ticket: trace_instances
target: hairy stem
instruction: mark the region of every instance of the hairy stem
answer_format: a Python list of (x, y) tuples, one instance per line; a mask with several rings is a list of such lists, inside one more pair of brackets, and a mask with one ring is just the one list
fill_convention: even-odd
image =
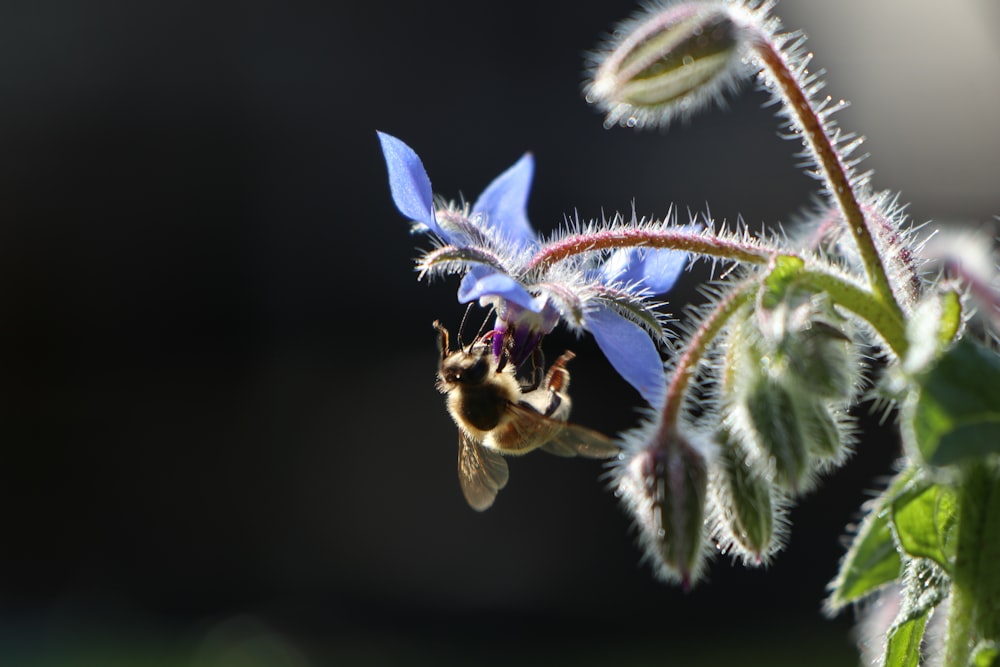
[(754, 51), (764, 69), (779, 90), (798, 127), (802, 130), (805, 142), (818, 164), (832, 194), (844, 217), (857, 246), (869, 281), (876, 296), (889, 307), (897, 311), (901, 318), (902, 312), (893, 294), (886, 271), (874, 240), (873, 233), (863, 212), (846, 167), (805, 91), (800, 86), (794, 73), (790, 70), (786, 61), (769, 40), (759, 39), (754, 41)]
[(945, 642), (943, 667), (967, 667), (970, 659), (972, 648), (973, 615), (974, 607), (971, 592), (952, 583), (949, 596), (950, 604), (947, 622), (947, 633)]
[[(705, 319), (688, 341), (675, 367), (667, 390), (662, 419), (663, 428), (673, 428), (680, 414), (685, 394), (698, 365), (712, 342), (733, 314), (743, 305), (752, 299), (760, 285), (761, 275), (755, 274), (734, 286)], [(897, 356), (902, 357), (908, 348), (904, 322), (896, 310), (888, 307), (868, 291), (837, 276), (816, 270), (804, 270), (796, 278), (797, 283), (803, 287), (827, 294), (833, 303), (842, 307), (868, 322)]]
[(828, 294), (834, 303), (850, 311), (868, 323), (880, 336), (897, 357), (902, 358), (906, 354), (909, 344), (906, 334), (905, 322), (899, 309), (887, 304), (868, 291), (837, 276), (819, 271), (811, 270), (802, 272), (799, 278), (803, 286)]
[(683, 352), (674, 368), (666, 394), (665, 404), (662, 410), (661, 429), (672, 429), (676, 426), (688, 387), (695, 374), (699, 363), (708, 350), (711, 343), (734, 314), (745, 304), (751, 301), (759, 284), (759, 276), (755, 275), (735, 286), (724, 298), (700, 325), (694, 334), (687, 342)]
[(706, 235), (696, 231), (680, 229), (652, 230), (647, 229), (621, 228), (582, 234), (574, 234), (546, 245), (528, 263), (527, 270), (543, 270), (558, 262), (579, 254), (603, 250), (637, 247), (670, 249), (754, 264), (765, 264), (776, 251), (765, 247), (757, 241), (741, 241), (716, 235)]
[(1000, 475), (996, 467), (987, 462), (978, 461), (963, 469), (959, 489), (959, 504), (958, 541), (951, 587), (951, 610), (949, 614), (944, 663), (945, 667), (967, 667), (973, 646), (980, 641), (1000, 641), (1000, 577), (996, 566), (1000, 553)]

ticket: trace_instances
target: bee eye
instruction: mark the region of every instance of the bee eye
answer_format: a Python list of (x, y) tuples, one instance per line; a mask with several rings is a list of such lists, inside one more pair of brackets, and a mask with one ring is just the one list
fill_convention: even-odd
[(481, 357), (477, 359), (465, 369), (461, 374), (461, 379), (464, 383), (471, 384), (478, 384), (484, 381), (489, 370), (489, 365), (486, 359)]

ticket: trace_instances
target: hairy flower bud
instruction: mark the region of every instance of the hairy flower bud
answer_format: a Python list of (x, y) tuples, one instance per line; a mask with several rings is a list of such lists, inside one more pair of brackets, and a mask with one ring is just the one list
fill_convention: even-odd
[(764, 474), (751, 464), (730, 431), (723, 427), (717, 433), (719, 453), (711, 474), (712, 497), (715, 514), (715, 531), (721, 551), (739, 555), (745, 564), (753, 566), (765, 563), (782, 545), (784, 532), (787, 521), (785, 508), (787, 504), (774, 485), (767, 480)]
[(802, 433), (810, 452), (819, 459), (836, 461), (841, 459), (848, 450), (840, 427), (831, 407), (826, 402), (806, 395), (798, 397), (795, 402), (795, 407), (800, 423)]
[(759, 336), (757, 340), (767, 360), (769, 374), (819, 397), (847, 399), (854, 394), (860, 372), (847, 322), (833, 307), (825, 296), (799, 288), (796, 279), (805, 266), (800, 258), (783, 256), (777, 260), (774, 267), (762, 285), (755, 314)]
[(787, 362), (787, 369), (793, 380), (805, 387), (816, 396), (827, 398), (847, 398), (855, 392), (856, 381), (860, 373), (860, 366), (853, 354), (853, 345), (850, 339), (838, 328), (822, 320), (815, 319), (810, 321), (804, 327), (784, 340), (781, 350), (782, 355)]
[(619, 123), (630, 126), (667, 124), (677, 113), (689, 113), (735, 83), (734, 71), (742, 62), (740, 29), (730, 15), (730, 8), (724, 3), (683, 2), (665, 7), (655, 8), (620, 26), (616, 33), (622, 39), (609, 45), (606, 54), (594, 58), (601, 62), (595, 67), (592, 80), (587, 89), (587, 100), (607, 112), (606, 127)]
[(667, 582), (679, 581), (685, 589), (691, 587), (700, 577), (705, 562), (705, 506), (708, 481), (708, 465), (704, 451), (687, 438), (675, 432), (663, 437), (658, 430), (652, 436), (647, 428), (640, 428), (632, 437), (637, 446), (626, 446), (632, 453), (623, 460), (619, 469), (616, 492), (629, 509), (639, 530), (639, 540), (658, 577)]
[(803, 429), (803, 425), (792, 394), (782, 383), (777, 382), (765, 374), (760, 374), (745, 391), (740, 407), (743, 413), (742, 428), (733, 434), (745, 436), (745, 443), (750, 445), (749, 449), (766, 464), (774, 482), (794, 493), (803, 490), (812, 469), (811, 455)]
[(726, 413), (723, 425), (746, 452), (751, 463), (764, 472), (768, 479), (794, 495), (811, 487), (813, 474), (828, 464), (841, 462), (849, 451), (850, 431), (847, 420), (838, 414), (837, 405), (844, 405), (852, 392), (829, 399), (833, 386), (843, 389), (838, 383), (848, 383), (853, 388), (853, 376), (845, 370), (842, 378), (828, 363), (854, 363), (847, 341), (839, 331), (813, 324), (812, 307), (807, 299), (805, 308), (772, 308), (763, 316), (760, 309), (731, 329), (727, 340), (726, 361), (727, 373), (722, 384), (722, 400)]

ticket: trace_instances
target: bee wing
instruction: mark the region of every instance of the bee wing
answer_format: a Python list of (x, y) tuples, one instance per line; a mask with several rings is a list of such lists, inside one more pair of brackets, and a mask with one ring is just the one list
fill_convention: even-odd
[(612, 440), (600, 432), (581, 426), (573, 424), (565, 424), (553, 438), (541, 447), (545, 451), (560, 456), (581, 456), (587, 458), (611, 458), (617, 456), (621, 450)]
[(467, 502), (474, 510), (484, 511), (492, 505), (499, 491), (507, 484), (509, 473), (506, 461), (498, 454), (480, 445), (465, 433), (460, 431), (459, 440), (458, 473), (461, 488)]
[(544, 442), (539, 447), (544, 451), (563, 457), (610, 458), (619, 454), (620, 448), (609, 438), (600, 432), (578, 425), (548, 418), (527, 406), (512, 403), (509, 407), (518, 429), (522, 433), (544, 438)]

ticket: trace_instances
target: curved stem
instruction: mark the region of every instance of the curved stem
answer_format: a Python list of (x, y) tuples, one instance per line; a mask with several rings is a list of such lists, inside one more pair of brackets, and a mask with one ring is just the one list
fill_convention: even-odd
[(873, 233), (863, 212), (847, 169), (826, 130), (823, 122), (785, 60), (770, 41), (758, 38), (754, 43), (754, 51), (763, 67), (780, 92), (796, 124), (802, 131), (806, 145), (813, 155), (825, 179), (830, 191), (842, 213), (856, 244), (872, 289), (878, 299), (902, 316), (902, 311), (892, 291), (884, 265), (875, 243)]
[(807, 270), (802, 272), (799, 278), (802, 285), (827, 293), (834, 303), (850, 311), (870, 324), (897, 357), (904, 357), (909, 346), (904, 318), (894, 302), (887, 304), (872, 293), (838, 276), (814, 270)]
[(754, 275), (735, 286), (705, 319), (685, 346), (684, 351), (674, 368), (667, 390), (664, 406), (662, 410), (661, 430), (672, 429), (676, 426), (687, 390), (700, 362), (708, 350), (711, 343), (728, 321), (743, 305), (752, 300), (759, 283), (758, 276)]
[(699, 232), (680, 228), (659, 230), (620, 228), (581, 234), (574, 234), (545, 245), (527, 264), (527, 270), (543, 270), (558, 262), (579, 254), (603, 250), (636, 247), (670, 249), (754, 264), (766, 264), (775, 251), (753, 240), (741, 241), (717, 235), (706, 235)]
[[(703, 321), (686, 345), (672, 373), (662, 411), (661, 430), (675, 429), (687, 390), (699, 364), (712, 342), (731, 317), (745, 304), (754, 298), (761, 281), (759, 274), (755, 274), (734, 286)], [(837, 276), (814, 270), (804, 270), (795, 278), (798, 284), (809, 289), (828, 294), (833, 303), (850, 311), (870, 324), (883, 339), (896, 356), (902, 357), (908, 349), (905, 327), (902, 319), (894, 309), (888, 307), (868, 291)]]

